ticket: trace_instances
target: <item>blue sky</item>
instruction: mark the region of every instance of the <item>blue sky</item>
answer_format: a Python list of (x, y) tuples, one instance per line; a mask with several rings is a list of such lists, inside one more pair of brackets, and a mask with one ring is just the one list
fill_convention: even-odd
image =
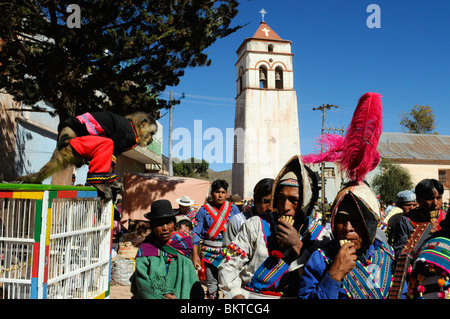
[[(312, 1), (300, 0), (271, 1), (261, 0), (241, 0), (239, 12), (232, 25), (247, 24), (244, 28), (226, 38), (218, 40), (206, 50), (212, 60), (210, 67), (187, 69), (178, 86), (169, 88), (161, 95), (167, 99), (171, 89), (176, 99), (184, 92), (185, 98), (173, 109), (173, 129), (186, 128), (191, 134), (193, 147), (190, 155), (194, 156), (194, 144), (204, 149), (211, 141), (194, 138), (194, 121), (201, 120), (203, 132), (209, 128), (217, 128), (222, 132), (225, 146), (226, 128), (234, 129), (236, 86), (236, 51), (241, 43), (255, 33), (261, 21), (260, 9), (266, 10), (265, 21), (281, 38), (292, 41), (294, 73), (294, 88), (297, 92), (300, 142), (302, 156), (315, 151), (315, 138), (321, 134), (322, 112), (311, 110), (323, 104), (333, 104), (339, 107), (326, 112), (326, 127), (348, 126), (359, 97), (368, 91), (383, 94), (383, 132), (402, 132), (399, 115), (411, 111), (414, 105), (429, 105), (436, 116), (436, 132), (442, 135), (450, 135), (448, 120), (450, 101), (450, 0), (316, 0)], [(370, 4), (377, 4), (381, 10), (381, 28), (368, 28), (366, 21), (371, 13), (365, 12)], [(210, 163), (210, 168), (217, 171), (231, 169), (232, 163), (226, 161), (226, 152), (232, 152), (232, 142), (228, 141), (229, 147), (223, 149), (223, 163)], [(168, 156), (169, 114), (162, 110), (163, 117), (159, 120), (164, 127), (164, 155)], [(182, 140), (173, 140), (173, 146), (177, 145)]]

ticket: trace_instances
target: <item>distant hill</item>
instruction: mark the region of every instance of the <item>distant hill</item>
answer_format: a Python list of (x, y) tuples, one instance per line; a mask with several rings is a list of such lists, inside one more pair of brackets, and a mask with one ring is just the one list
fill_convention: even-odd
[(219, 171), (215, 171), (211, 169), (208, 168), (208, 178), (200, 177), (196, 177), (196, 178), (209, 180), (209, 181), (213, 182), (213, 181), (218, 179), (222, 179), (227, 181), (229, 185), (228, 193), (232, 193), (232, 188), (231, 184), (232, 176), (232, 170)]
[(208, 170), (208, 176), (209, 176), (208, 180), (213, 181), (218, 179), (222, 179), (227, 181), (231, 188), (232, 171), (230, 168), (230, 170), (220, 171), (217, 172), (213, 170), (209, 169)]

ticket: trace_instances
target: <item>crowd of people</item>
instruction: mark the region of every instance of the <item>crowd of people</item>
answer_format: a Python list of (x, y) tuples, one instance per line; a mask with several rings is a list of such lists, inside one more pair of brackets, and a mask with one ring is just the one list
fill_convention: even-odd
[(138, 248), (134, 272), (130, 279), (133, 298), (174, 299), (269, 299), (290, 298), (313, 299), (400, 299), (431, 298), (450, 299), (450, 224), (442, 207), (443, 186), (438, 180), (424, 179), (412, 189), (399, 192), (389, 212), (383, 210), (379, 198), (366, 182), (349, 180), (341, 189), (329, 207), (329, 218), (316, 218), (319, 189), (315, 174), (295, 155), (274, 179), (265, 177), (254, 186), (252, 206), (246, 206), (240, 196), (228, 196), (228, 183), (224, 180), (217, 180), (212, 183), (209, 197), (199, 206), (186, 195), (177, 199), (178, 209), (165, 199), (154, 201), (145, 217), (150, 220), (150, 229)]

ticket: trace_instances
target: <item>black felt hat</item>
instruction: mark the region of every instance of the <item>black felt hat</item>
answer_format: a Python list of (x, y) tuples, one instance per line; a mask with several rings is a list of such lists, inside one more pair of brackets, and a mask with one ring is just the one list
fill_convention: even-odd
[(172, 206), (170, 201), (165, 199), (162, 199), (152, 202), (150, 212), (144, 214), (144, 217), (150, 220), (158, 219), (162, 218), (173, 217), (178, 213), (172, 209)]

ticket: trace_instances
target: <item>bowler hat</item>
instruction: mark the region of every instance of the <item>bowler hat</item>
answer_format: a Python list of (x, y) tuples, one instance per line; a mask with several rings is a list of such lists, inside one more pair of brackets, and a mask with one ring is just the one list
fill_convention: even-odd
[(153, 202), (152, 201), (150, 212), (144, 214), (144, 217), (150, 220), (158, 219), (162, 218), (173, 217), (177, 214), (172, 208), (171, 202), (170, 201), (165, 199), (160, 199), (162, 200), (157, 200)]

